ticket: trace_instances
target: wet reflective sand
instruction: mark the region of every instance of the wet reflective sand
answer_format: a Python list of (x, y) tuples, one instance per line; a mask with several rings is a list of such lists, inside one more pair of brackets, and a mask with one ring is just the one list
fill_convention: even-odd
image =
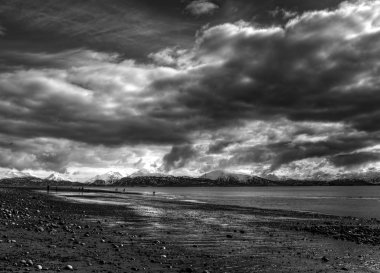
[[(134, 237), (134, 241), (124, 240), (123, 244), (132, 245), (153, 259), (173, 268), (189, 267), (196, 272), (201, 272), (206, 269), (212, 272), (339, 272), (343, 271), (360, 272), (378, 272), (380, 259), (378, 247), (373, 245), (371, 240), (361, 242), (351, 238), (335, 239), (332, 230), (343, 225), (349, 227), (367, 226), (375, 231), (378, 227), (378, 221), (372, 221), (289, 211), (269, 210), (232, 206), (215, 205), (195, 202), (191, 200), (173, 200), (147, 195), (131, 195), (116, 193), (108, 193), (100, 194), (86, 193), (82, 195), (60, 193), (61, 198), (75, 202), (84, 202), (102, 204), (105, 208), (116, 205), (117, 211), (113, 215), (89, 216), (88, 221), (98, 221), (118, 232), (124, 232)], [(326, 227), (326, 232), (318, 228), (312, 228), (312, 227)]]

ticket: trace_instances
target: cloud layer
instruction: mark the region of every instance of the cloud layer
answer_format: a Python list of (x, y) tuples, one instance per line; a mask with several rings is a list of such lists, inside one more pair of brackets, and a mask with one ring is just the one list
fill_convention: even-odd
[[(74, 148), (84, 150), (100, 147), (99, 153), (106, 151), (116, 157), (115, 149), (133, 149), (138, 145), (145, 154), (126, 161), (127, 166), (137, 165), (170, 171), (200, 172), (217, 168), (252, 171), (258, 174), (279, 174), (304, 168), (305, 176), (313, 176), (322, 165), (326, 172), (354, 171), (375, 167), (380, 157), (376, 147), (379, 143), (380, 63), (380, 1), (359, 1), (342, 4), (335, 9), (304, 12), (292, 17), (287, 23), (268, 26), (242, 21), (218, 24), (204, 27), (198, 31), (193, 46), (165, 46), (159, 51), (150, 52), (148, 61), (141, 62), (117, 52), (82, 48), (53, 51), (41, 51), (13, 48), (1, 51), (0, 56), (4, 61), (0, 66), (0, 131), (3, 151), (0, 161), (0, 167), (21, 169), (42, 169), (63, 172), (70, 166), (89, 166), (97, 164), (68, 151)], [(210, 14), (220, 7), (209, 1), (193, 1), (185, 8), (194, 15)], [(116, 158), (102, 158), (99, 162), (116, 163)], [(35, 22), (35, 27), (44, 22)]]

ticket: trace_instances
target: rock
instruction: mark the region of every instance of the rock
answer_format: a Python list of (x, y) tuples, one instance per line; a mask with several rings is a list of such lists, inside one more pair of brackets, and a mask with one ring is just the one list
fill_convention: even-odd
[(42, 227), (37, 227), (37, 231), (40, 232), (44, 232), (44, 228)]
[(73, 266), (69, 265), (67, 265), (63, 268), (66, 270), (73, 270)]
[(36, 269), (38, 270), (42, 270), (43, 269), (41, 265), (36, 265)]

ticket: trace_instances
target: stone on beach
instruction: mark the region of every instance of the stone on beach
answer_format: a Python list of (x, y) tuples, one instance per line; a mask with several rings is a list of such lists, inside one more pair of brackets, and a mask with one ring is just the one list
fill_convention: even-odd
[(74, 270), (72, 265), (69, 265), (69, 264), (65, 266), (64, 269), (67, 270)]

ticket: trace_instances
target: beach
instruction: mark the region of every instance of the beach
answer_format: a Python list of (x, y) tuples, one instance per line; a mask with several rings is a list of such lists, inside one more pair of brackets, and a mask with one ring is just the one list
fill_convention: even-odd
[[(0, 272), (60, 272), (65, 271), (88, 272), (271, 272), (380, 272), (380, 222), (375, 219), (364, 219), (352, 217), (343, 217), (285, 210), (274, 210), (246, 207), (164, 199), (143, 196), (139, 194), (127, 193), (122, 197), (129, 202), (98, 202), (96, 198), (90, 194), (84, 195), (79, 191), (70, 192), (69, 197), (23, 188), (1, 188), (0, 193)], [(103, 200), (108, 198), (110, 193), (101, 193)]]

